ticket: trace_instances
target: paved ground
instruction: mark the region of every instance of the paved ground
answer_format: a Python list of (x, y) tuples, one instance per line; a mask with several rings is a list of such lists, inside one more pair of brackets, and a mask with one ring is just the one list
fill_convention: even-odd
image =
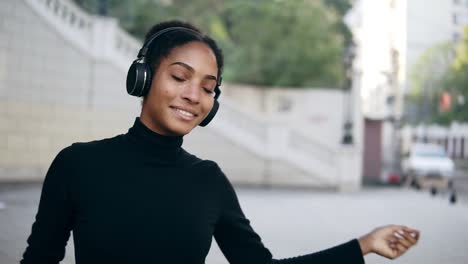
[[(422, 233), (421, 240), (417, 247), (393, 263), (423, 264), (438, 263), (463, 264), (468, 263), (468, 252), (466, 248), (468, 241), (468, 196), (463, 194), (457, 205), (449, 205), (447, 194), (432, 198), (429, 193), (397, 188), (366, 188), (359, 192), (343, 194), (302, 190), (239, 189), (238, 194), (246, 215), (250, 218), (253, 226), (276, 258), (289, 257), (311, 252), (343, 242), (360, 235), (379, 225), (391, 223), (400, 223), (419, 228)], [(5, 208), (0, 209), (0, 263), (5, 264), (17, 263), (24, 249), (36, 211), (40, 192), (40, 184), (0, 185), (0, 201), (5, 202)], [(214, 242), (206, 263), (220, 264), (227, 263)], [(373, 255), (366, 257), (366, 263), (390, 263), (390, 261)], [(73, 248), (69, 245), (64, 263), (73, 263)]]

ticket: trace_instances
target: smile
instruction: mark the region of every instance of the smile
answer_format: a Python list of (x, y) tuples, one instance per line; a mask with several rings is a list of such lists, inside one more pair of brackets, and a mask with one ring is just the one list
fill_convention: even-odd
[(189, 121), (194, 119), (197, 115), (198, 114), (195, 114), (186, 110), (181, 109), (176, 107), (171, 107), (171, 108), (175, 114), (185, 120)]

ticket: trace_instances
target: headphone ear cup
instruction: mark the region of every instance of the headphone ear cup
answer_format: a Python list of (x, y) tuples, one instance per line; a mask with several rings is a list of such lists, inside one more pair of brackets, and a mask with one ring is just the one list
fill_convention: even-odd
[(212, 119), (213, 119), (217, 112), (219, 108), (219, 102), (215, 98), (213, 106), (209, 113), (208, 114), (205, 118), (199, 125), (200, 126), (204, 127), (209, 124)]
[(133, 96), (141, 97), (146, 95), (148, 91), (151, 84), (152, 75), (151, 70), (147, 63), (141, 62), (137, 60), (132, 63), (128, 71), (126, 83), (127, 93)]

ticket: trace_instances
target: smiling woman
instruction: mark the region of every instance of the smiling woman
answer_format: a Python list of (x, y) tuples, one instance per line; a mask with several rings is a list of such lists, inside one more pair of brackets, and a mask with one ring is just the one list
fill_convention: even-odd
[(21, 263), (58, 263), (64, 258), (66, 245), (72, 230), (74, 235), (75, 257), (77, 264), (109, 263), (204, 263), (214, 237), (222, 251), (230, 263), (244, 264), (255, 263), (364, 263), (363, 255), (373, 252), (389, 258), (394, 258), (401, 255), (418, 241), (419, 231), (407, 227), (394, 225), (378, 228), (362, 237), (319, 252), (283, 260), (276, 260), (265, 246), (242, 211), (234, 189), (225, 175), (215, 162), (201, 159), (185, 151), (182, 147), (183, 137), (198, 125), (205, 126), (212, 120), (218, 108), (223, 60), (222, 54), (214, 41), (189, 24), (177, 21), (169, 21), (154, 26), (147, 35), (144, 45), (129, 70), (127, 78), (127, 90), (130, 94), (144, 98), (141, 113), (127, 133), (110, 138), (82, 143), (75, 143), (61, 151), (51, 164), (44, 181), (38, 210)]

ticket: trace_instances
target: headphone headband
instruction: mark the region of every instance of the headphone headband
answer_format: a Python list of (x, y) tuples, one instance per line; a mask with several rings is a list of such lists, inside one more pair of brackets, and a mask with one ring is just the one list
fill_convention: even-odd
[(181, 27), (168, 27), (170, 28), (166, 28), (159, 31), (149, 38), (149, 40), (145, 42), (143, 46), (140, 50), (138, 54), (138, 58), (140, 58), (145, 57), (147, 53), (152, 42), (160, 36), (168, 32), (175, 31), (184, 31), (196, 36), (199, 38), (201, 37), (201, 33), (196, 31), (189, 28)]

